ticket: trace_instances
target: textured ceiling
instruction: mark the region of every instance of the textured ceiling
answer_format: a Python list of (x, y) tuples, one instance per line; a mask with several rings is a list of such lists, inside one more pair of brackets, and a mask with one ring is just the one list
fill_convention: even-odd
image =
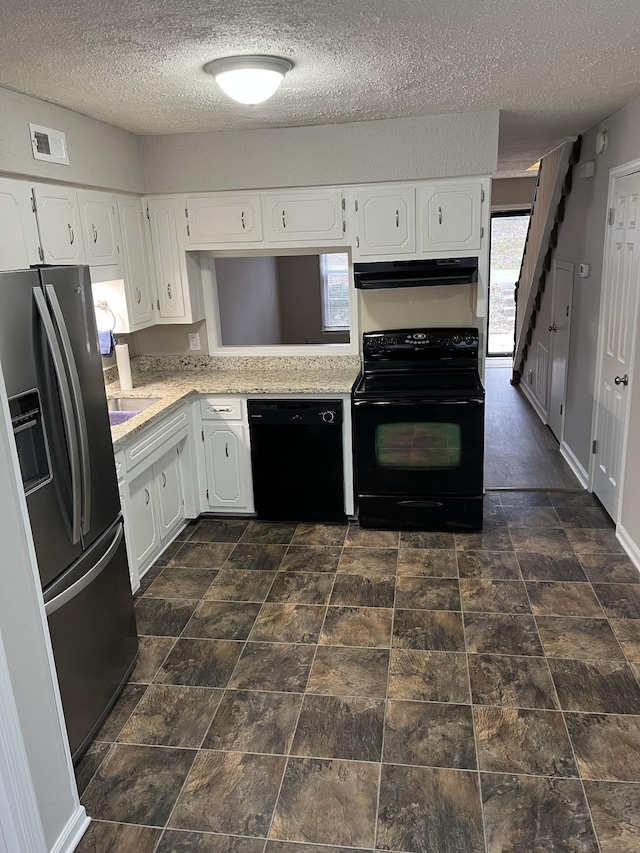
[[(2, 0), (0, 7), (0, 85), (40, 98), (143, 135), (319, 124), (497, 108), (501, 110), (499, 169), (514, 173), (526, 168), (564, 136), (580, 133), (640, 94), (640, 12), (637, 0), (365, 0), (139, 0)], [(286, 56), (295, 63), (277, 94), (268, 103), (247, 108), (227, 101), (202, 67), (213, 58), (244, 53), (265, 53)]]

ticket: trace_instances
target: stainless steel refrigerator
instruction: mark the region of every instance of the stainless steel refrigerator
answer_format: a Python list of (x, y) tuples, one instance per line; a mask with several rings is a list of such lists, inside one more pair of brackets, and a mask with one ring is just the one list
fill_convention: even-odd
[(72, 756), (76, 761), (90, 742), (119, 693), (136, 661), (138, 644), (122, 520), (88, 267), (45, 267), (23, 271), (0, 273), (0, 355), (42, 586)]

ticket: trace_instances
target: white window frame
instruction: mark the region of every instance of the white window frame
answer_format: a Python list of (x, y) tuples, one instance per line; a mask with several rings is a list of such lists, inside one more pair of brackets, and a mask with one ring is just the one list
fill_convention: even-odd
[(330, 299), (328, 291), (329, 279), (330, 274), (327, 269), (326, 260), (327, 254), (344, 254), (345, 259), (344, 272), (347, 276), (347, 281), (349, 274), (349, 258), (347, 253), (336, 252), (324, 253), (320, 255), (321, 298), (322, 308), (322, 332), (326, 334), (337, 333), (343, 333), (350, 330), (351, 324), (343, 325), (330, 324)]

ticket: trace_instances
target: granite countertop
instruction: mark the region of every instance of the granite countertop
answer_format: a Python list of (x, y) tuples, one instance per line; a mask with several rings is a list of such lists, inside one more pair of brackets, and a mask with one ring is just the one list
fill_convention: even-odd
[(129, 391), (122, 391), (117, 380), (106, 385), (107, 398), (158, 397), (158, 401), (127, 421), (111, 428), (114, 449), (118, 449), (129, 438), (169, 412), (191, 395), (242, 394), (349, 394), (359, 370), (358, 360), (350, 357), (326, 359), (294, 358), (280, 359), (278, 366), (267, 366), (262, 359), (236, 359), (228, 367), (209, 369), (147, 370), (135, 371), (133, 379), (134, 387)]

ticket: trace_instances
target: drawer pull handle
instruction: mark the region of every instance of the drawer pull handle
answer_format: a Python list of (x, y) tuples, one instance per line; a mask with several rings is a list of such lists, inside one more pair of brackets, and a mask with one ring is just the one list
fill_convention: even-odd
[(229, 456), (228, 443), (226, 443), (225, 446), (225, 454), (228, 459)]
[(71, 225), (72, 224), (68, 224), (69, 235), (70, 241), (70, 245), (73, 245), (74, 241), (75, 238), (73, 229)]
[(138, 305), (140, 304), (141, 300), (141, 292), (139, 288), (136, 288), (136, 292), (137, 298), (136, 300)]
[(246, 230), (245, 218), (245, 214), (244, 210), (242, 211), (241, 212), (241, 223), (243, 231), (245, 228)]
[(223, 413), (232, 412), (234, 408), (229, 406), (225, 407), (214, 407), (210, 406), (209, 405), (208, 410), (213, 413)]
[(285, 210), (283, 210), (282, 213), (282, 220), (283, 228), (286, 228), (286, 221)]
[(148, 505), (150, 500), (150, 495), (148, 489), (145, 488), (145, 501), (146, 505)]
[(166, 487), (167, 479), (166, 475), (164, 472), (160, 472), (162, 473), (162, 487), (164, 488)]
[(97, 229), (96, 228), (94, 224), (92, 223), (91, 227), (92, 227), (93, 236), (93, 240), (94, 244), (97, 243), (98, 235)]
[(442, 225), (443, 217), (442, 211), (442, 207), (439, 207), (438, 210), (438, 216), (439, 224)]
[(395, 225), (397, 229), (399, 226), (399, 211), (400, 210), (396, 209), (395, 214)]

